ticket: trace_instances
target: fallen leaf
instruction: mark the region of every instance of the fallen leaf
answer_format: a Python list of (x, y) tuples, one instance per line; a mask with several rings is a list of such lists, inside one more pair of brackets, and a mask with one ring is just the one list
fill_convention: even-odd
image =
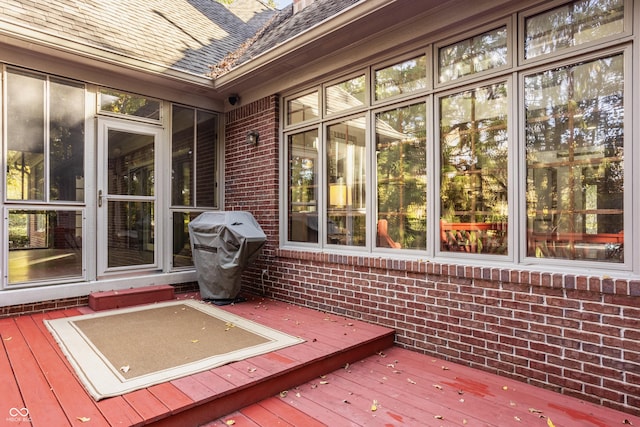
[(373, 412), (377, 411), (378, 407), (378, 403), (377, 400), (374, 400), (371, 406), (371, 411)]
[(417, 383), (413, 380), (409, 378), (406, 380), (411, 384), (415, 384)]
[(5, 340), (3, 341), (8, 341), (12, 340), (12, 337), (8, 337), (3, 339)]
[(519, 422), (522, 420), (517, 416), (514, 416), (514, 419)]
[(438, 384), (434, 384), (433, 387), (439, 390), (441, 390), (444, 388)]
[(294, 395), (299, 398), (301, 397), (301, 395), (299, 392)]
[(200, 341), (197, 339), (195, 339), (190, 341), (193, 343), (197, 343)]
[(329, 382), (327, 381), (320, 381), (319, 384), (324, 385), (329, 384)]
[(252, 368), (247, 368), (248, 372), (251, 373), (255, 372), (258, 369), (254, 367), (250, 367)]
[(547, 425), (550, 427), (555, 427), (555, 426), (549, 417), (548, 419), (547, 417)]
[(286, 391), (281, 391), (280, 394), (279, 394), (281, 398), (285, 398), (287, 396), (288, 392), (289, 391), (284, 390)]
[(633, 423), (627, 419), (624, 419), (622, 423), (622, 424), (627, 425), (633, 425)]
[(508, 390), (508, 386), (503, 386), (502, 389), (504, 390)]
[(540, 410), (534, 408), (530, 408), (528, 409), (530, 413), (541, 413), (544, 411)]
[(346, 404), (351, 404), (351, 402), (345, 399), (344, 398), (342, 402)]
[(437, 419), (442, 419), (445, 418), (441, 415), (435, 415), (434, 418)]
[(349, 366), (350, 366), (349, 363), (346, 363), (344, 367), (345, 370), (348, 370)]
[(90, 418), (88, 417), (77, 417), (77, 421), (78, 420), (84, 423), (90, 421)]
[(449, 370), (449, 368), (445, 366), (442, 366), (442, 370)]
[(227, 420), (225, 422), (226, 425), (231, 426), (235, 424), (235, 420), (231, 419)]
[(120, 369), (123, 373), (127, 373), (130, 369), (130, 366), (128, 365), (124, 365), (126, 366), (122, 366)]

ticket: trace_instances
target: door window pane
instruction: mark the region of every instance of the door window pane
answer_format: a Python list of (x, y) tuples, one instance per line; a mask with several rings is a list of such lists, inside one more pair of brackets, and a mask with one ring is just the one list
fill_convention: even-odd
[(376, 114), (376, 150), (377, 182), (377, 247), (426, 249), (426, 103), (421, 103)]
[(366, 202), (365, 193), (366, 165), (367, 161), (365, 156), (366, 138), (365, 118), (358, 118), (327, 126), (327, 200), (328, 210), (326, 235), (328, 243), (341, 245), (366, 246)]
[(154, 213), (154, 202), (126, 201), (108, 201), (108, 268), (154, 264), (155, 220)]
[(457, 251), (478, 253), (507, 254), (508, 186), (508, 143), (507, 124), (508, 96), (506, 83), (499, 83), (441, 98), (440, 103), (441, 197), (440, 245), (441, 251)]
[(287, 121), (287, 125), (291, 125), (303, 122), (309, 120), (317, 119), (319, 116), (319, 107), (318, 92), (317, 91), (300, 96), (293, 99), (287, 100), (286, 107)]
[(71, 210), (43, 210), (39, 211), (21, 210), (8, 210), (8, 285), (28, 282), (82, 277), (84, 273), (82, 251), (83, 237), (82, 212)]
[(624, 188), (623, 176), (624, 140), (623, 126), (624, 110), (624, 59), (622, 54), (543, 72), (525, 78), (527, 192), (527, 255), (532, 257), (588, 260), (610, 262), (623, 262), (623, 210)]
[(6, 197), (10, 200), (45, 200), (45, 108), (45, 94), (46, 79), (41, 76), (33, 75), (17, 71), (9, 71), (7, 75), (7, 120), (6, 124), (7, 134), (7, 188)]
[(427, 82), (426, 76), (427, 68), (427, 63), (426, 54), (421, 56), (408, 60), (375, 71), (375, 94), (376, 100), (380, 100), (399, 95), (412, 93), (427, 88)]
[(49, 148), (50, 154), (50, 200), (75, 201), (80, 202), (84, 200), (84, 119), (85, 114), (84, 101), (85, 93), (83, 85), (72, 85), (67, 82), (51, 79), (50, 86)]
[(365, 105), (366, 90), (365, 75), (352, 78), (339, 83), (328, 86), (325, 93), (326, 113), (329, 114), (347, 110), (354, 108), (360, 107)]
[(624, 0), (602, 0), (596, 1), (582, 0), (566, 4), (546, 12), (525, 19), (525, 58), (531, 58), (590, 42), (624, 32)]
[(289, 214), (288, 241), (318, 243), (318, 129), (312, 130), (288, 136), (289, 169), (288, 173), (289, 179)]
[(508, 64), (508, 52), (507, 46), (508, 34), (506, 26), (499, 28), (442, 48), (438, 49), (439, 83), (445, 83), (466, 76), (497, 68)]
[(154, 196), (154, 181), (155, 145), (154, 136), (109, 129), (108, 134), (108, 188), (109, 194), (117, 195)]

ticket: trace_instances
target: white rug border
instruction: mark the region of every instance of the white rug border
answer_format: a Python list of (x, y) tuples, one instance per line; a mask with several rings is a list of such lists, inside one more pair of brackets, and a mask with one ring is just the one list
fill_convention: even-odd
[[(147, 305), (136, 306), (44, 321), (45, 324), (74, 369), (81, 382), (90, 395), (97, 401), (104, 398), (116, 396), (207, 370), (230, 363), (304, 342), (301, 338), (295, 337), (218, 308), (202, 301), (187, 299), (185, 300), (175, 300)], [(128, 379), (124, 378), (120, 373), (119, 368), (112, 365), (73, 323), (78, 320), (108, 316), (174, 305), (186, 305), (225, 321), (248, 330), (269, 340), (265, 343), (221, 355), (214, 356), (183, 365)]]

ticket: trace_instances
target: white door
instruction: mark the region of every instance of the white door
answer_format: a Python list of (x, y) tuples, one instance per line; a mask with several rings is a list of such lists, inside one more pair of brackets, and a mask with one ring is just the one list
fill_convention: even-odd
[(98, 125), (98, 169), (97, 188), (98, 276), (113, 272), (157, 269), (161, 267), (158, 254), (159, 246), (157, 233), (161, 230), (157, 207), (157, 185), (158, 179), (157, 168), (161, 127), (122, 120), (100, 118)]

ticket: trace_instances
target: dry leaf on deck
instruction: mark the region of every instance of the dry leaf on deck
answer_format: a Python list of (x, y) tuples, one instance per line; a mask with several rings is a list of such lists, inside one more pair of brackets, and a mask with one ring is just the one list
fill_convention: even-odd
[(81, 422), (86, 423), (84, 422), (89, 422), (90, 420), (90, 418), (88, 417), (77, 417), (77, 421), (78, 420)]
[(371, 411), (373, 412), (377, 411), (378, 407), (378, 403), (377, 400), (374, 400), (371, 406)]
[(231, 426), (235, 424), (235, 420), (231, 419), (230, 419), (226, 421), (225, 420), (225, 424), (229, 426)]
[(123, 373), (127, 373), (130, 369), (130, 366), (128, 365), (124, 365), (126, 366), (122, 366), (120, 369)]
[(548, 419), (547, 417), (547, 425), (550, 427), (555, 427), (555, 426), (549, 417)]

